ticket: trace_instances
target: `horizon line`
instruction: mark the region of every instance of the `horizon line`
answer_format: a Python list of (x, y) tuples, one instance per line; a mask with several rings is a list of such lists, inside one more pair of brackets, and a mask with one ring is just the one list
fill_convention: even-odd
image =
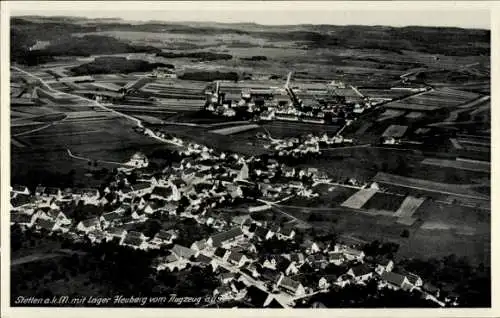
[(176, 21), (152, 19), (153, 20), (137, 20), (114, 16), (106, 17), (89, 17), (77, 15), (48, 15), (13, 13), (11, 11), (10, 18), (25, 18), (29, 17), (46, 18), (64, 18), (88, 20), (118, 20), (123, 22), (144, 24), (153, 23), (157, 23), (169, 25), (182, 24), (202, 24), (207, 23), (226, 25), (232, 25), (245, 24), (258, 26), (275, 27), (298, 26), (335, 26), (358, 27), (380, 27), (403, 28), (411, 27), (428, 28), (462, 29), (471, 30), (478, 30), (491, 31), (491, 28), (466, 26), (434, 25), (423, 25), (415, 24), (401, 25), (379, 24), (340, 24), (318, 23), (310, 23), (284, 24), (272, 24), (260, 23), (249, 21), (242, 21), (226, 22), (211, 20), (202, 20), (198, 21), (192, 20), (182, 20)]

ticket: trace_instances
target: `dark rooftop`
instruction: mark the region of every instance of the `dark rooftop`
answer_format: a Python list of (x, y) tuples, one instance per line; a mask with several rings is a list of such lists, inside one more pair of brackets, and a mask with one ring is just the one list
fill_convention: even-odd
[(243, 235), (241, 228), (237, 227), (234, 228), (225, 232), (222, 232), (212, 236), (212, 242), (213, 246), (221, 246), (223, 242), (233, 239), (239, 236)]

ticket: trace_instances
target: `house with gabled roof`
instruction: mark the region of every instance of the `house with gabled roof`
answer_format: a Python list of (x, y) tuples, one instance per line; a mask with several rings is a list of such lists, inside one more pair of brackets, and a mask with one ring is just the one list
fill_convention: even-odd
[(388, 259), (384, 259), (377, 262), (377, 265), (375, 271), (378, 275), (382, 275), (382, 273), (387, 272), (391, 272), (394, 267), (394, 263), (392, 260)]
[(171, 201), (174, 200), (174, 194), (173, 190), (171, 186), (155, 186), (152, 191), (151, 194), (151, 199), (155, 199), (167, 201)]
[(176, 255), (179, 259), (182, 258), (186, 259), (187, 260), (192, 256), (196, 256), (198, 253), (195, 251), (194, 251), (187, 247), (177, 244), (175, 244), (172, 248), (171, 250), (172, 254)]
[(59, 226), (68, 226), (72, 224), (72, 220), (63, 212), (65, 211), (57, 210), (50, 210), (52, 213), (52, 218), (58, 225)]
[(275, 269), (276, 269), (277, 264), (280, 257), (280, 255), (266, 255), (262, 263), (262, 266), (266, 268)]
[(136, 204), (136, 209), (139, 210), (144, 211), (144, 210), (146, 206), (146, 199), (145, 201), (144, 197), (135, 197), (135, 198), (134, 202), (138, 202)]
[(11, 213), (11, 217), (10, 221), (11, 225), (16, 224), (20, 224), (18, 225), (30, 228), (34, 225), (36, 220), (37, 220), (37, 214), (33, 214), (31, 215), (23, 213)]
[(440, 295), (440, 289), (430, 283), (425, 283), (424, 285), (423, 283), (422, 289), (424, 292), (434, 297), (439, 297)]
[(165, 245), (172, 244), (174, 239), (177, 238), (177, 233), (174, 232), (176, 231), (170, 230), (163, 230), (163, 229), (156, 233), (156, 234), (150, 242), (151, 247), (158, 248), (162, 245)]
[(177, 257), (175, 254), (172, 253), (166, 256), (161, 256), (152, 261), (152, 267), (156, 269), (157, 271), (166, 270), (172, 271), (175, 269), (181, 270), (185, 268), (189, 262), (187, 259)]
[(35, 189), (35, 196), (39, 197), (43, 196), (43, 195), (45, 191), (45, 186), (38, 185)]
[(407, 272), (405, 272), (405, 275), (413, 286), (417, 287), (421, 287), (423, 285), (423, 281), (420, 276), (413, 273)]
[(99, 219), (101, 223), (101, 227), (104, 229), (109, 228), (107, 227), (112, 227), (123, 224), (123, 217), (122, 215), (118, 213), (113, 211), (114, 212), (103, 213)]
[(334, 264), (337, 266), (339, 266), (343, 264), (345, 260), (344, 254), (343, 253), (335, 252), (329, 252), (328, 254), (328, 258), (329, 262)]
[(262, 268), (259, 264), (259, 268), (257, 267), (255, 263), (247, 263), (241, 271), (250, 276), (254, 278), (259, 278), (260, 276), (259, 270), (263, 269)]
[(323, 276), (319, 279), (318, 284), (318, 289), (322, 290), (326, 290), (327, 289), (331, 286), (331, 282), (336, 280), (337, 277), (333, 276), (334, 277)]
[(260, 275), (262, 280), (270, 282), (274, 284), (280, 276), (281, 274), (280, 272), (274, 269), (263, 267), (260, 271)]
[(152, 189), (153, 191), (153, 186), (150, 182), (146, 182), (142, 181), (134, 184), (131, 184), (130, 187), (131, 188), (134, 195), (137, 196), (142, 196), (148, 193), (151, 193)]
[(235, 280), (235, 273), (231, 272), (224, 272), (220, 274), (216, 277), (221, 281), (222, 284), (229, 284), (234, 278)]
[(216, 296), (218, 300), (222, 302), (230, 300), (235, 298), (233, 294), (233, 292), (230, 286), (226, 285), (222, 285), (217, 287), (216, 287), (213, 292), (213, 296)]
[(224, 261), (226, 261), (229, 256), (230, 252), (230, 251), (226, 249), (221, 247), (217, 247), (214, 252), (214, 256), (215, 256), (222, 259)]
[(18, 194), (30, 195), (31, 193), (28, 187), (21, 185), (12, 185), (10, 188), (11, 192)]
[(342, 288), (343, 288), (347, 285), (352, 284), (350, 283), (354, 280), (353, 279), (350, 275), (344, 274), (342, 275), (340, 275), (333, 284)]
[(142, 233), (134, 231), (129, 231), (126, 235), (124, 239), (122, 240), (121, 245), (123, 245), (131, 247), (135, 249), (142, 249), (144, 250), (148, 248), (148, 243), (144, 240), (146, 239)]
[(103, 205), (110, 204), (114, 204), (121, 200), (122, 204), (130, 205), (132, 200), (131, 197), (121, 197), (119, 193), (115, 192), (111, 192), (104, 194), (104, 196), (99, 200), (99, 204)]
[(58, 227), (55, 221), (38, 218), (35, 222), (34, 225), (35, 228), (39, 230), (44, 230), (50, 232), (56, 231), (58, 228)]
[(175, 186), (177, 189), (181, 189), (181, 190), (187, 186), (186, 182), (180, 178), (175, 177), (171, 177), (168, 181), (168, 184)]
[(241, 299), (246, 295), (247, 289), (247, 285), (243, 282), (239, 280), (233, 280), (230, 284), (230, 286), (232, 290), (235, 295), (235, 299)]
[(245, 263), (249, 261), (249, 260), (244, 254), (237, 252), (232, 251), (229, 256), (227, 260), (230, 263), (238, 267), (241, 267), (246, 264)]
[(343, 253), (347, 261), (355, 261), (362, 262), (365, 256), (365, 253), (361, 250), (347, 246), (339, 244), (334, 245), (334, 251), (337, 252)]
[(90, 231), (87, 235), (91, 242), (95, 243), (99, 243), (105, 240), (106, 240), (106, 233), (100, 230), (92, 230), (94, 231)]
[(58, 199), (62, 197), (62, 192), (60, 188), (54, 187), (46, 187), (44, 192), (43, 195), (53, 198)]
[(404, 290), (410, 290), (414, 287), (406, 276), (398, 273), (392, 272), (383, 272), (381, 276), (381, 278), (379, 282), (379, 288), (387, 287), (388, 288), (395, 290), (403, 289)]
[(136, 222), (141, 222), (146, 221), (148, 217), (146, 215), (143, 210), (137, 209), (138, 208), (134, 209), (131, 215), (132, 219), (138, 221)]
[(193, 262), (197, 263), (199, 267), (206, 267), (211, 266), (213, 272), (215, 272), (218, 266), (218, 263), (213, 259), (203, 254), (199, 253), (195, 256)]
[(96, 205), (100, 204), (100, 194), (98, 189), (88, 188), (77, 188), (72, 190), (72, 195), (73, 199), (79, 200), (83, 200), (85, 204), (91, 204)]
[(360, 264), (350, 268), (346, 275), (348, 275), (354, 278), (358, 283), (367, 281), (368, 280), (373, 277), (373, 271), (370, 267), (365, 264)]
[(327, 257), (324, 254), (318, 253), (314, 254), (312, 254), (307, 256), (306, 261), (310, 266), (316, 270), (316, 271), (325, 269), (328, 265), (329, 261)]
[(289, 255), (290, 259), (290, 261), (295, 262), (298, 266), (302, 265), (305, 261), (306, 260), (303, 253), (299, 252), (300, 253), (292, 253)]
[(218, 233), (212, 236), (207, 239), (207, 245), (211, 247), (217, 247), (230, 244), (242, 238), (243, 238), (244, 235), (242, 231), (238, 226), (227, 231)]
[(22, 194), (16, 194), (10, 201), (11, 206), (11, 210), (23, 210), (27, 208), (31, 208), (35, 205), (36, 199), (30, 195)]
[(291, 261), (287, 258), (281, 255), (277, 258), (276, 266), (276, 270), (277, 270), (283, 273), (288, 276), (292, 274), (296, 274), (298, 273), (298, 269), (295, 265), (295, 263)]
[(248, 220), (251, 220), (251, 218), (249, 214), (245, 214), (243, 215), (239, 215), (232, 217), (231, 222), (232, 225), (237, 226), (241, 228), (243, 228), (244, 223)]
[(295, 236), (295, 230), (291, 227), (287, 226), (289, 227), (280, 228), (277, 232), (277, 238), (283, 240), (292, 240)]
[(161, 210), (165, 207), (165, 203), (163, 200), (163, 202), (159, 200), (149, 200), (145, 205), (144, 209), (144, 213), (150, 215)]
[(124, 228), (118, 227), (110, 227), (105, 230), (106, 236), (106, 240), (109, 241), (116, 239), (120, 242), (122, 242), (126, 236), (127, 232)]
[(236, 246), (234, 246), (232, 250), (246, 253), (248, 258), (252, 258), (250, 256), (250, 254), (255, 253), (257, 253), (257, 248), (254, 243), (253, 243), (250, 241), (239, 241)]
[(283, 274), (281, 274), (280, 278), (276, 281), (276, 286), (281, 289), (293, 296), (301, 296), (306, 294), (304, 286), (299, 282), (292, 279), (288, 277)]
[(206, 241), (206, 239), (204, 239), (197, 241), (193, 242), (190, 248), (195, 251), (200, 251), (204, 250), (207, 246)]
[(273, 237), (275, 233), (269, 229), (261, 226), (257, 226), (254, 232), (254, 236), (253, 237), (258, 239), (260, 241), (268, 240), (272, 238)]
[(177, 215), (177, 211), (178, 207), (179, 206), (177, 202), (167, 202), (164, 207), (163, 210), (167, 212), (165, 213), (168, 213), (168, 215)]
[(91, 217), (91, 218), (81, 221), (77, 224), (77, 230), (87, 233), (94, 230), (99, 230), (101, 229), (101, 225), (99, 219), (96, 217)]
[(117, 193), (122, 201), (126, 199), (126, 198), (130, 198), (134, 197), (134, 189), (129, 185), (125, 185), (125, 186), (117, 191)]

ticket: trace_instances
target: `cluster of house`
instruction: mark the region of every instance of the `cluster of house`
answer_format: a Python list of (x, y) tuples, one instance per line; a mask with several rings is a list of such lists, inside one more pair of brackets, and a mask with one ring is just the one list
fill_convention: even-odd
[[(97, 189), (63, 189), (39, 186), (32, 194), (27, 187), (14, 185), (11, 189), (11, 222), (25, 226), (77, 235), (85, 235), (94, 242), (119, 238), (121, 244), (143, 249), (154, 248), (157, 242), (133, 232), (127, 232), (122, 225), (133, 223), (144, 222), (154, 213), (166, 214), (189, 218), (194, 218), (197, 222), (208, 225), (220, 231), (228, 226), (227, 222), (211, 214), (212, 209), (227, 205), (244, 196), (245, 189), (258, 189), (259, 197), (270, 199), (276, 199), (286, 195), (315, 196), (299, 179), (303, 176), (312, 176), (318, 173), (310, 169), (296, 170), (279, 164), (275, 159), (271, 159), (264, 164), (260, 158), (245, 158), (236, 154), (216, 153), (211, 149), (201, 145), (190, 143), (180, 154), (185, 158), (179, 163), (175, 163), (156, 174), (141, 173), (134, 183), (128, 182), (128, 177), (134, 170), (130, 168), (121, 169), (113, 181), (101, 192)], [(139, 153), (132, 156), (130, 166), (144, 168), (148, 163), (147, 158)], [(248, 212), (270, 209), (266, 203), (248, 207)], [(280, 169), (283, 176), (281, 183), (271, 183), (270, 179), (274, 177)], [(178, 209), (182, 198), (186, 202), (182, 209)], [(163, 234), (167, 237), (176, 233)], [(113, 209), (104, 209), (110, 205)]]
[(296, 137), (281, 139), (275, 139), (265, 134), (257, 133), (256, 137), (262, 139), (270, 141), (271, 142), (263, 147), (277, 151), (278, 155), (282, 156), (294, 154), (319, 153), (319, 143), (313, 140), (312, 135), (308, 135), (306, 138), (300, 139)]
[(288, 156), (299, 157), (306, 154), (320, 154), (320, 146), (325, 146), (349, 144), (353, 143), (352, 139), (345, 138), (340, 135), (336, 135), (330, 138), (326, 133), (320, 136), (317, 136), (310, 134), (300, 139), (296, 137), (281, 139), (275, 139), (265, 134), (259, 133), (256, 136), (261, 139), (267, 140), (271, 142), (263, 147), (275, 150), (278, 156)]
[[(393, 271), (394, 265), (393, 260), (383, 259), (376, 261), (366, 261), (364, 252), (356, 247), (339, 244), (330, 246), (321, 242), (306, 240), (297, 252), (273, 255), (261, 255), (256, 247), (258, 242), (274, 239), (291, 241), (297, 235), (292, 227), (280, 227), (274, 224), (268, 226), (245, 217), (233, 218), (233, 228), (193, 243), (190, 247), (175, 245), (170, 249), (171, 254), (157, 258), (153, 266), (158, 270), (185, 270), (189, 264), (209, 268), (218, 275), (221, 284), (213, 291), (214, 295), (233, 300), (244, 300), (251, 289), (259, 289), (258, 293), (266, 295), (261, 307), (267, 307), (272, 302), (278, 301), (284, 307), (297, 300), (318, 292), (326, 292), (333, 288), (339, 289), (351, 284), (365, 284), (372, 280), (376, 280), (379, 288), (386, 288), (421, 292), (422, 296), (444, 307), (445, 303), (439, 300), (439, 290), (430, 284), (424, 284), (420, 276), (410, 273)], [(331, 264), (338, 266), (345, 265), (346, 272), (340, 275), (323, 275), (325, 268)], [(309, 275), (312, 271), (317, 280), (313, 281), (304, 279), (304, 275)], [(282, 297), (272, 297), (278, 293)]]
[[(287, 295), (290, 301), (302, 298), (316, 291), (327, 291), (332, 288), (342, 288), (349, 284), (365, 284), (369, 281), (376, 279), (380, 288), (386, 287), (394, 289), (411, 290), (421, 292), (425, 298), (444, 306), (443, 302), (439, 300), (439, 290), (429, 284), (424, 284), (418, 276), (410, 273), (398, 273), (392, 271), (394, 264), (391, 260), (365, 263), (364, 252), (353, 247), (337, 244), (331, 246), (308, 240), (301, 244), (301, 250), (293, 253), (274, 255), (260, 255), (256, 247), (257, 243), (272, 239), (292, 241), (296, 235), (294, 227), (281, 227), (273, 223), (259, 222), (251, 219), (249, 214), (234, 216), (228, 224), (213, 218), (204, 218), (202, 221), (217, 228), (220, 232), (193, 243), (188, 247), (174, 244), (179, 233), (176, 229), (161, 230), (152, 237), (146, 237), (143, 233), (135, 231), (127, 231), (123, 225), (128, 222), (139, 222), (146, 216), (157, 211), (155, 201), (147, 202), (141, 197), (139, 201), (133, 198), (148, 193), (155, 200), (163, 200), (165, 204), (158, 205), (162, 211), (175, 214), (176, 207), (175, 203), (180, 194), (171, 180), (158, 181), (152, 180), (127, 187), (118, 191), (117, 195), (123, 204), (114, 211), (99, 214), (100, 206), (113, 197), (112, 192), (107, 192), (102, 198), (96, 189), (74, 189), (70, 191), (49, 187), (37, 187), (33, 195), (28, 188), (21, 186), (11, 186), (11, 223), (15, 223), (28, 227), (50, 231), (60, 231), (77, 236), (84, 234), (93, 242), (116, 240), (122, 245), (137, 249), (153, 249), (165, 246), (170, 249), (170, 254), (155, 261), (154, 265), (157, 270), (183, 270), (190, 264), (201, 266), (208, 266), (219, 273), (221, 284), (214, 292), (214, 296), (223, 297), (234, 300), (245, 299), (251, 286), (259, 288), (261, 293), (268, 294), (267, 303), (275, 303), (271, 294), (280, 293)], [(96, 216), (80, 221), (75, 225), (70, 217), (65, 211), (65, 203), (73, 200), (82, 201), (82, 205)], [(339, 265), (348, 265), (348, 270), (342, 275), (320, 275), (329, 264)], [(309, 266), (317, 273), (318, 281), (313, 285), (305, 282), (300, 275), (305, 271), (304, 266)], [(124, 212), (127, 204), (136, 205), (138, 209), (126, 217)], [(161, 182), (167, 182), (172, 185), (168, 187)]]
[[(296, 169), (284, 166), (272, 158), (263, 164), (259, 158), (245, 158), (235, 154), (216, 153), (207, 147), (192, 144), (182, 153), (184, 159), (164, 169), (160, 175), (140, 174), (136, 182), (130, 183), (127, 178), (131, 172), (127, 170), (116, 175), (114, 181), (100, 193), (98, 189), (63, 189), (39, 186), (32, 194), (26, 186), (11, 186), (11, 224), (52, 232), (60, 231), (76, 239), (85, 235), (93, 242), (117, 240), (121, 245), (143, 250), (167, 247), (171, 253), (154, 261), (156, 270), (183, 270), (190, 264), (209, 266), (220, 273), (221, 285), (214, 291), (214, 295), (237, 299), (248, 297), (250, 290), (257, 288), (256, 293), (267, 294), (263, 303), (277, 305), (271, 294), (287, 295), (289, 300), (304, 297), (316, 290), (326, 291), (332, 288), (341, 288), (349, 284), (363, 284), (372, 279), (378, 279), (380, 287), (409, 290), (421, 290), (427, 298), (440, 303), (437, 291), (424, 284), (416, 275), (392, 273), (392, 261), (376, 264), (364, 264), (364, 253), (360, 250), (344, 245), (326, 246), (319, 242), (306, 241), (296, 253), (259, 256), (258, 242), (274, 239), (290, 241), (295, 239), (295, 228), (251, 220), (249, 212), (271, 208), (266, 204), (248, 207), (247, 214), (234, 216), (229, 222), (210, 214), (212, 209), (242, 197), (244, 189), (257, 186), (262, 196), (268, 198), (277, 198), (284, 195), (315, 196), (300, 180), (304, 176), (317, 180), (325, 177), (316, 168)], [(155, 213), (174, 215), (183, 218), (193, 218), (198, 222), (213, 227), (218, 233), (192, 243), (189, 247), (175, 244), (179, 233), (174, 229), (161, 229), (151, 238), (138, 231), (130, 230), (128, 224), (144, 222)], [(349, 270), (341, 276), (321, 276), (314, 286), (302, 282), (301, 275), (306, 265), (321, 273), (329, 264), (341, 265), (349, 264)], [(285, 181), (280, 184), (269, 181), (279, 170)], [(77, 222), (74, 215), (78, 213), (87, 217)], [(135, 160), (144, 162), (143, 155), (136, 155)], [(182, 201), (188, 201), (184, 209), (178, 209)], [(103, 207), (113, 207), (109, 211)]]

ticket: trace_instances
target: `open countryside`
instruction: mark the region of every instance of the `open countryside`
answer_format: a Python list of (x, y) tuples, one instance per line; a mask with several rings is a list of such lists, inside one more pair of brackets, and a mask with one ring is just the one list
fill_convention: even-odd
[(177, 302), (149, 303), (144, 307), (259, 308), (433, 308), (490, 307), (491, 165), (490, 30), (424, 27), (305, 25), (260, 25), (253, 23), (130, 22), (126, 20), (47, 16), (16, 16), (11, 18), (10, 108), (11, 126), (11, 306), (18, 296), (64, 295), (91, 296), (129, 295), (203, 297), (199, 304)]

